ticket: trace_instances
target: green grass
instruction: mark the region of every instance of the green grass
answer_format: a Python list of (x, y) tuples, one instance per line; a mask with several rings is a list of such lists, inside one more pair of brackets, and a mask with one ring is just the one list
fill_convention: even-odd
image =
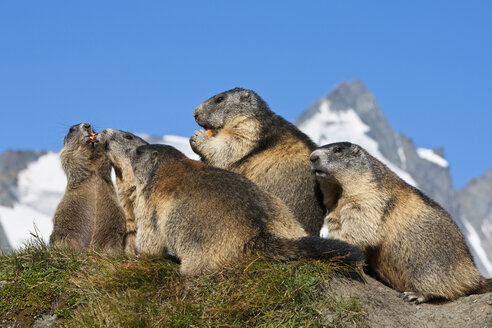
[(76, 253), (63, 249), (50, 249), (38, 242), (17, 253), (0, 256), (0, 280), (9, 282), (0, 289), (0, 325), (15, 322), (27, 327), (43, 315), (57, 314), (56, 325), (67, 327), (314, 327), (326, 325), (328, 321), (331, 327), (364, 326), (363, 309), (356, 298), (337, 298), (330, 295), (325, 283), (333, 276), (353, 273), (354, 269), (336, 260), (328, 261), (306, 260), (282, 262), (253, 258), (235, 267), (225, 269), (221, 272), (195, 277), (183, 277), (178, 274), (179, 265), (171, 260), (143, 257), (113, 256), (92, 251)]

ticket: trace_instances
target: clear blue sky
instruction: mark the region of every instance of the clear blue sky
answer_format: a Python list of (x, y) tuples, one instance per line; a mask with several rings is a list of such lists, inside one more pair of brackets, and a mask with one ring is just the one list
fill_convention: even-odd
[(430, 148), (444, 146), (455, 185), (461, 187), (470, 179), (492, 168), (492, 2), (486, 1), (170, 1), (6, 1), (0, 1), (0, 109), (3, 125), (0, 152), (10, 149), (27, 149), (60, 150), (68, 125), (88, 120), (98, 129), (112, 127), (136, 132), (190, 136), (197, 127), (192, 116), (193, 109), (210, 96), (237, 86), (254, 89), (268, 102), (274, 111), (292, 121), (317, 99), (325, 94), (341, 81), (360, 79), (373, 94), (393, 127), (413, 139), (417, 146)]

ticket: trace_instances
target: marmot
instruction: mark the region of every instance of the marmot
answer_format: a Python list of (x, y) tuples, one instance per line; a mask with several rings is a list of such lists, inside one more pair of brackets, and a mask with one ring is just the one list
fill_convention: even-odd
[(141, 254), (164, 256), (169, 250), (181, 260), (180, 273), (191, 275), (217, 270), (250, 254), (286, 260), (302, 257), (330, 258), (340, 256), (347, 261), (357, 261), (364, 258), (363, 253), (357, 248), (342, 241), (317, 237), (309, 237), (283, 202), (276, 197), (265, 192), (243, 176), (232, 172), (209, 166), (201, 162), (192, 160), (173, 147), (165, 145), (147, 145), (139, 147), (131, 153), (131, 161), (135, 176), (137, 197), (135, 211), (138, 231), (136, 239), (137, 252)]
[(448, 213), (440, 206), (417, 189), (409, 185), (360, 146), (346, 142), (340, 142), (323, 146), (314, 151), (310, 157), (312, 168), (323, 190), (326, 183), (335, 183), (341, 187), (341, 193), (334, 210), (327, 214), (326, 218), (331, 237), (340, 239), (360, 247), (366, 254), (369, 267), (379, 278), (401, 293), (400, 296), (407, 301), (425, 302), (434, 299), (452, 300), (465, 295), (490, 289), (490, 283), (480, 276), (468, 249), (463, 235)]
[[(214, 137), (210, 137), (204, 130), (196, 131), (190, 140), (191, 147), (207, 164), (242, 174), (265, 190), (280, 198), (290, 209), (308, 233), (313, 236), (319, 236), (324, 216), (323, 198), (315, 179), (310, 170), (309, 154), (317, 147), (308, 137), (293, 125), (271, 111), (265, 101), (253, 91), (237, 88), (212, 97), (197, 107), (194, 112), (195, 121), (208, 131), (212, 131)], [(334, 185), (333, 196), (337, 192)], [(327, 193), (326, 200), (330, 197)]]
[(99, 135), (99, 140), (104, 147), (113, 167), (115, 171), (118, 194), (120, 201), (125, 212), (126, 220), (126, 233), (124, 245), (126, 254), (136, 255), (135, 249), (136, 227), (134, 211), (135, 203), (135, 180), (128, 153), (139, 146), (149, 144), (141, 138), (131, 133), (114, 129), (104, 129)]
[(123, 239), (125, 231), (125, 218), (123, 210), (120, 205), (110, 175), (111, 165), (103, 149), (98, 143), (97, 137), (89, 123), (83, 123), (72, 126), (64, 139), (64, 145), (60, 155), (62, 166), (67, 178), (67, 186), (61, 202), (57, 206), (53, 219), (54, 226), (50, 239), (50, 244), (54, 246), (66, 246), (75, 250), (79, 250), (94, 246), (106, 251), (117, 253), (123, 251)]

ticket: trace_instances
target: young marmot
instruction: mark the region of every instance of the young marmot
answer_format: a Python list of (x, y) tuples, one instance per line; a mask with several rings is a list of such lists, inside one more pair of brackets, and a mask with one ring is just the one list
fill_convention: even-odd
[[(317, 147), (308, 137), (293, 125), (271, 111), (265, 101), (253, 91), (237, 88), (212, 97), (197, 107), (193, 113), (198, 124), (212, 133), (212, 137), (204, 130), (196, 131), (190, 140), (191, 147), (207, 164), (244, 175), (263, 189), (280, 198), (290, 209), (308, 233), (313, 236), (319, 236), (323, 224), (324, 210), (321, 192), (310, 170), (309, 154)], [(328, 208), (332, 206), (329, 200), (331, 194), (336, 195), (335, 185), (332, 192), (327, 192), (325, 199)]]
[(126, 220), (125, 253), (133, 255), (136, 254), (135, 249), (136, 227), (134, 211), (135, 203), (135, 190), (136, 190), (133, 172), (128, 154), (139, 146), (148, 144), (147, 142), (131, 133), (114, 129), (105, 129), (99, 135), (98, 139), (106, 151), (106, 153), (115, 171), (118, 194), (120, 201), (125, 212)]
[(331, 237), (340, 239), (360, 247), (366, 254), (369, 267), (382, 280), (401, 293), (400, 296), (407, 301), (425, 302), (437, 298), (452, 300), (465, 295), (490, 289), (490, 282), (481, 277), (473, 261), (462, 233), (445, 210), (417, 189), (407, 184), (387, 167), (359, 146), (346, 142), (327, 145), (319, 148), (310, 155), (312, 169), (323, 190), (326, 184), (338, 184), (341, 188), (341, 194), (335, 207), (326, 217)]
[(137, 225), (136, 249), (138, 253), (161, 256), (171, 252), (181, 260), (180, 273), (192, 275), (219, 269), (250, 254), (286, 260), (302, 257), (332, 258), (338, 256), (344, 257), (348, 261), (357, 261), (363, 259), (363, 254), (358, 248), (338, 240), (309, 237), (293, 216), (290, 210), (278, 198), (263, 191), (253, 183), (241, 175), (204, 164), (190, 159), (173, 147), (164, 145), (148, 145), (139, 147), (130, 155), (135, 176), (137, 197), (135, 210)]
[(125, 219), (123, 210), (120, 205), (110, 175), (111, 166), (109, 160), (106, 156), (103, 148), (99, 144), (97, 137), (89, 123), (81, 123), (70, 128), (68, 133), (64, 139), (64, 145), (60, 155), (62, 166), (67, 178), (67, 186), (62, 199), (58, 205), (53, 218), (54, 227), (50, 239), (50, 244), (54, 246), (66, 246), (75, 250), (85, 249), (89, 247), (97, 247), (107, 251), (117, 253), (123, 251), (123, 239), (125, 232)]

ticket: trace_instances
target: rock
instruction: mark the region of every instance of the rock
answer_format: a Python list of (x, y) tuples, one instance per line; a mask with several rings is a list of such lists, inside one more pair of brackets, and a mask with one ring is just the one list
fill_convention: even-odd
[(49, 328), (53, 327), (57, 318), (57, 316), (55, 315), (46, 315), (41, 318), (36, 320), (32, 326), (34, 328)]
[(492, 323), (492, 292), (464, 297), (452, 302), (440, 302), (424, 303), (417, 305), (406, 302), (397, 297), (397, 292), (371, 277), (364, 275), (365, 282), (358, 281), (345, 278), (333, 278), (328, 284), (327, 292), (338, 297), (357, 297), (364, 308), (365, 318), (370, 327), (426, 327), (430, 328), (447, 327), (486, 327)]

